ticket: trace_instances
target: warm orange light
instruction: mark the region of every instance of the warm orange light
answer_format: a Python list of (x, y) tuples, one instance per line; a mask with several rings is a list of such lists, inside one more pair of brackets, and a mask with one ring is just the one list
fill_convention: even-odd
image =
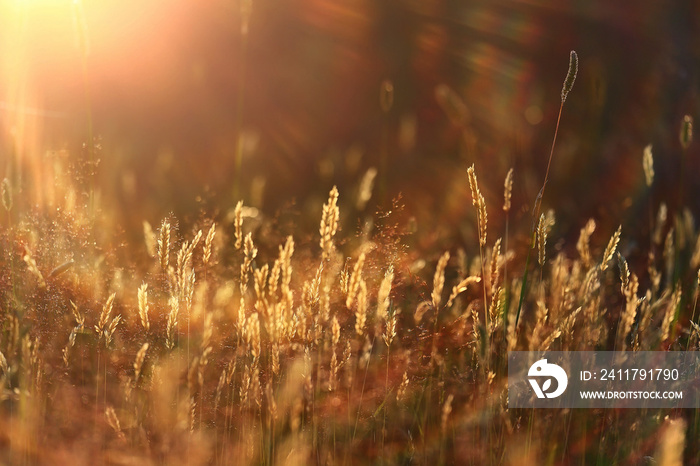
[[(139, 85), (144, 76), (156, 74), (162, 68), (169, 51), (174, 21), (184, 21), (181, 7), (189, 0), (23, 0), (0, 0), (0, 154), (12, 154), (12, 160), (0, 160), (0, 176), (13, 165), (18, 172), (32, 173), (33, 180), (42, 178), (33, 171), (43, 163), (47, 149), (61, 148), (61, 139), (48, 140), (48, 134), (63, 134), (64, 128), (84, 127), (90, 105), (106, 94), (104, 80), (117, 81), (122, 88)], [(92, 99), (85, 99), (89, 92), (93, 93)]]
[[(182, 28), (182, 21), (186, 20), (183, 5), (190, 4), (187, 0), (150, 0), (146, 2), (139, 0), (9, 0), (0, 2), (0, 102), (5, 102), (7, 106), (16, 107), (28, 99), (40, 106), (45, 94), (71, 93), (75, 87), (82, 88), (87, 64), (89, 73), (109, 76), (117, 79), (137, 68), (143, 73), (158, 69), (172, 52), (171, 38)], [(135, 79), (131, 74), (128, 79)]]

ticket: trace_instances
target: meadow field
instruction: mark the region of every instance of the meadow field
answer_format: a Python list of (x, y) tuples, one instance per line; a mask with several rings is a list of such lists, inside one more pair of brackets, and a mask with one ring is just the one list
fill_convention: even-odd
[[(444, 45), (442, 31), (415, 25), (416, 49), (410, 52), (416, 82), (380, 68), (372, 78), (352, 70), (375, 62), (362, 49), (379, 14), (362, 1), (358, 5), (300, 2), (295, 14), (313, 31), (298, 56), (338, 65), (332, 71), (301, 67), (267, 55), (279, 43), (263, 32), (292, 9), (278, 13), (270, 2), (235, 2), (224, 9), (226, 49), (213, 55), (227, 71), (195, 68), (192, 80), (204, 93), (168, 98), (157, 89), (168, 66), (133, 75), (125, 60), (143, 63), (131, 53), (116, 59), (121, 71), (110, 76), (100, 51), (120, 56), (106, 45), (142, 29), (101, 39), (92, 23), (107, 15), (89, 2), (12, 2), (2, 10), (4, 17), (25, 20), (25, 29), (3, 33), (1, 74), (7, 85), (0, 97), (2, 205), (0, 209), (0, 464), (169, 464), (205, 465), (289, 464), (664, 465), (700, 464), (700, 411), (691, 409), (508, 409), (508, 351), (699, 351), (700, 232), (698, 228), (698, 151), (692, 134), (698, 84), (661, 99), (649, 74), (628, 85), (644, 97), (624, 94), (587, 43), (574, 53), (575, 39), (542, 51), (548, 57), (530, 61), (499, 45), (481, 52), (476, 75), (442, 72), (432, 58), (460, 48)], [(41, 75), (42, 37), (30, 33), (38, 12), (51, 11), (52, 31), (72, 71)], [(187, 53), (186, 41), (174, 34), (157, 52)], [(329, 36), (351, 43), (336, 63)], [(629, 116), (637, 99), (653, 114), (643, 121)], [(487, 22), (507, 13), (485, 9), (479, 18)], [(63, 22), (76, 40), (60, 41)], [(183, 0), (175, 12), (199, 11)], [(503, 95), (504, 82), (520, 91)], [(378, 24), (396, 32), (387, 18)]]

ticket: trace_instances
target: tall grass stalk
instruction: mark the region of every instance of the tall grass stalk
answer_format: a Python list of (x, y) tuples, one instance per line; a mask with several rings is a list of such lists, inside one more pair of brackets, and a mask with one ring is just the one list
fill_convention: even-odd
[(547, 166), (542, 186), (536, 198), (532, 214), (532, 220), (530, 233), (529, 237), (531, 242), (527, 252), (525, 266), (516, 316), (515, 324), (516, 328), (518, 324), (527, 287), (528, 268), (532, 251), (536, 246), (536, 231), (538, 219), (541, 211), (541, 205), (548, 179), (559, 127), (564, 104), (568, 95), (572, 88), (578, 71), (578, 57), (575, 51), (570, 51), (570, 59), (568, 71), (564, 83), (561, 94), (561, 101), (554, 134)]
[(504, 243), (505, 253), (503, 266), (504, 272), (503, 283), (507, 290), (511, 290), (508, 281), (508, 262), (509, 228), (509, 221), (511, 206), (514, 170), (510, 168), (507, 174), (504, 183), (504, 201), (503, 210), (505, 213), (505, 233), (504, 237), (505, 239)]
[(485, 257), (484, 249), (487, 239), (487, 213), (485, 200), (479, 188), (474, 166), (473, 165), (467, 170), (473, 205), (477, 208), (479, 248), (479, 253), (482, 278), (483, 302), (485, 329), (485, 349), (486, 359), (485, 370), (488, 371), (490, 358), (489, 327), (489, 306), (487, 298), (487, 287)]
[(249, 26), (251, 14), (252, 0), (242, 0), (240, 10), (240, 44), (238, 66), (239, 64), (239, 84), (237, 90), (237, 99), (235, 113), (235, 131), (236, 137), (233, 194), (233, 199), (240, 199), (241, 190), (243, 149), (242, 126), (244, 103), (244, 99), (247, 87), (247, 64), (248, 46)]

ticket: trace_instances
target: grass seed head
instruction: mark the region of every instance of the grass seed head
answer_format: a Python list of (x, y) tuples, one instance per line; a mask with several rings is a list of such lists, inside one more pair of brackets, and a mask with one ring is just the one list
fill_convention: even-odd
[(150, 329), (149, 315), (148, 294), (147, 290), (148, 286), (145, 282), (138, 288), (138, 299), (139, 315), (142, 326), (146, 330)]
[(441, 426), (442, 432), (446, 431), (448, 421), (450, 415), (452, 411), (452, 403), (454, 398), (454, 394), (449, 394), (442, 408)]
[(105, 410), (105, 415), (110, 426), (122, 441), (124, 438), (124, 434), (121, 428), (120, 422), (113, 407), (109, 405)]
[(630, 274), (625, 286), (623, 281), (623, 293), (626, 299), (626, 304), (621, 316), (618, 331), (618, 338), (616, 346), (617, 350), (622, 350), (625, 339), (629, 333), (635, 320), (636, 315), (639, 302), (637, 295), (637, 291), (639, 286), (638, 277), (634, 274)]
[(357, 336), (362, 336), (366, 327), (367, 313), (367, 286), (365, 280), (361, 278), (359, 285), (356, 299), (357, 303), (355, 315), (356, 319), (355, 328)]
[(441, 304), (442, 293), (445, 281), (444, 272), (450, 257), (449, 251), (447, 251), (439, 258), (433, 280), (433, 290), (431, 294), (433, 308), (437, 311)]
[(578, 69), (578, 57), (576, 52), (572, 50), (570, 53), (570, 58), (568, 71), (562, 88), (561, 97), (562, 103), (565, 101), (569, 93), (573, 87), (577, 75)]
[(646, 185), (650, 188), (653, 183), (654, 177), (655, 174), (653, 164), (652, 145), (650, 144), (644, 148), (643, 155), (643, 168), (645, 176)]
[(544, 214), (541, 214), (538, 224), (537, 231), (538, 257), (538, 262), (540, 266), (543, 266), (545, 262), (546, 252), (545, 250), (546, 246), (547, 234), (547, 230), (545, 226), (545, 218)]
[(347, 283), (347, 291), (346, 306), (349, 310), (351, 308), (355, 300), (360, 284), (362, 277), (362, 271), (366, 257), (364, 252), (362, 252), (359, 257), (353, 269), (353, 271)]
[(393, 341), (396, 336), (396, 313), (393, 313), (391, 317), (387, 320), (386, 325), (385, 332), (383, 338), (387, 347), (390, 347)]
[(506, 213), (511, 209), (511, 202), (513, 183), (513, 168), (510, 168), (506, 176), (504, 183), (504, 201), (503, 209)]
[(163, 272), (167, 272), (169, 264), (171, 230), (170, 222), (166, 219), (164, 219), (161, 226), (160, 231), (158, 242), (158, 256), (160, 260), (161, 268)]
[(331, 336), (332, 340), (332, 345), (334, 349), (337, 347), (340, 340), (340, 326), (336, 316), (334, 316), (332, 320), (331, 328), (332, 332)]
[(149, 222), (144, 220), (143, 225), (144, 241), (148, 255), (152, 258), (156, 257), (158, 253), (158, 244), (157, 237), (151, 226)]
[(104, 304), (98, 323), (95, 327), (96, 333), (101, 337), (108, 323), (113, 306), (114, 301), (116, 294), (112, 293)]
[(13, 201), (12, 190), (10, 182), (8, 178), (4, 178), (1, 184), (0, 190), (1, 188), (2, 202), (3, 206), (8, 212), (12, 209), (13, 205)]
[(211, 259), (213, 243), (215, 235), (216, 224), (213, 222), (205, 239), (203, 254), (203, 261), (204, 265), (208, 265)]
[(389, 307), (390, 296), (393, 278), (394, 278), (394, 273), (393, 266), (390, 266), (386, 272), (379, 288), (377, 300), (377, 317), (382, 320), (386, 320), (387, 316), (387, 311)]
[(402, 378), (402, 380), (398, 388), (396, 397), (399, 401), (403, 399), (406, 393), (408, 387), (409, 381), (408, 374), (407, 376), (407, 371), (404, 371)]
[(503, 308), (505, 304), (505, 289), (502, 287), (498, 287), (493, 294), (493, 298), (491, 301), (489, 309), (491, 331), (495, 330), (500, 323), (501, 316)]
[(464, 279), (459, 283), (453, 287), (452, 291), (448, 300), (447, 307), (451, 307), (454, 301), (460, 293), (466, 291), (469, 285), (475, 283), (480, 283), (482, 279), (480, 276), (469, 276)]
[(491, 251), (490, 272), (491, 293), (493, 294), (498, 285), (500, 272), (501, 246), (502, 241), (500, 237), (496, 241)]
[(467, 169), (469, 183), (472, 199), (473, 205), (478, 205), (479, 198), (480, 194), (477, 178), (476, 176), (474, 164), (473, 164)]
[(242, 227), (243, 219), (242, 215), (243, 211), (243, 201), (239, 201), (236, 205), (234, 212), (234, 225), (235, 249), (241, 249), (243, 243)]
[(7, 360), (3, 353), (0, 350), (0, 368), (3, 372), (3, 376), (7, 377), (9, 372), (9, 369), (8, 365)]
[(581, 261), (585, 267), (590, 267), (592, 264), (592, 259), (590, 249), (590, 238), (596, 227), (595, 219), (589, 219), (586, 225), (581, 229), (579, 238), (576, 247), (580, 257)]
[(681, 302), (682, 296), (681, 284), (678, 284), (676, 289), (673, 293), (666, 307), (661, 325), (661, 340), (662, 342), (668, 339), (671, 333), (673, 324)]
[(365, 173), (362, 178), (358, 190), (356, 205), (358, 211), (363, 211), (371, 198), (373, 193), (375, 179), (378, 173), (377, 169), (371, 166)]
[(685, 449), (686, 439), (686, 432), (687, 422), (682, 418), (678, 418), (673, 420), (668, 420), (660, 440), (655, 457), (659, 466), (681, 466), (684, 464), (683, 453)]
[(166, 331), (166, 347), (170, 349), (174, 348), (178, 321), (177, 320), (179, 312), (179, 301), (176, 296), (171, 296), (169, 300), (169, 304), (170, 310), (167, 318)]
[(625, 294), (625, 290), (628, 288), (630, 280), (630, 272), (628, 264), (625, 258), (618, 252), (616, 255), (618, 261), (618, 265), (620, 273), (621, 287), (622, 293)]
[(483, 195), (479, 194), (478, 209), (479, 240), (479, 242), (482, 247), (486, 245), (487, 239), (487, 223), (488, 219), (485, 200)]
[(339, 209), (337, 204), (339, 195), (337, 188), (334, 186), (330, 192), (327, 203), (323, 207), (323, 211), (320, 226), (320, 245), (322, 252), (322, 256), (323, 260), (329, 260), (332, 253), (335, 247), (333, 240), (338, 228), (339, 216)]
[(143, 364), (145, 360), (146, 354), (149, 347), (149, 343), (144, 343), (137, 353), (135, 360), (133, 365), (135, 374), (133, 383), (135, 387), (137, 383), (142, 370)]
[(693, 118), (689, 115), (685, 115), (681, 127), (680, 137), (681, 147), (685, 150), (689, 147), (692, 142), (693, 134)]
[(601, 262), (601, 271), (606, 270), (610, 261), (613, 257), (615, 253), (620, 240), (621, 232), (621, 227), (620, 225), (616, 231), (610, 239), (608, 244), (604, 252), (602, 261)]
[(23, 256), (23, 259), (30, 273), (36, 277), (38, 284), (40, 288), (46, 288), (46, 283), (44, 277), (42, 273), (39, 269), (30, 249), (25, 245), (25, 252)]

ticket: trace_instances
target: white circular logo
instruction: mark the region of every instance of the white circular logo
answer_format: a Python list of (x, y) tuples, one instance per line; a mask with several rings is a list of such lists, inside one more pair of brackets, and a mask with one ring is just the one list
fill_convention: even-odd
[[(547, 358), (536, 361), (529, 369), (528, 374), (530, 384), (538, 398), (555, 398), (564, 393), (568, 384), (568, 377), (565, 371), (559, 366), (555, 364), (547, 362)], [(535, 378), (547, 378), (541, 386)], [(557, 383), (555, 388), (552, 392), (552, 379), (556, 380)]]

